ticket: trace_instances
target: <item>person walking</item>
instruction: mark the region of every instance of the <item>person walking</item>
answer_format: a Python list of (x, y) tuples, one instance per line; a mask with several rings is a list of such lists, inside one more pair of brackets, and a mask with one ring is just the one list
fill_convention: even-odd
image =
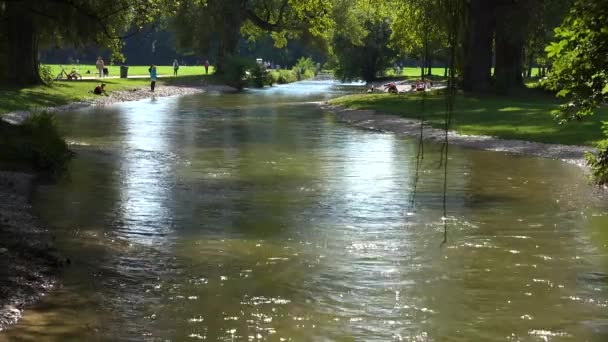
[(210, 65), (208, 60), (206, 60), (204, 64), (205, 69), (205, 73), (208, 74), (208, 70), (209, 66)]
[(174, 59), (173, 64), (174, 76), (177, 76), (179, 67), (179, 63), (178, 63), (177, 59)]
[(103, 71), (105, 66), (102, 57), (98, 57), (98, 58), (96, 62), (96, 68), (97, 68), (99, 72), (99, 76), (100, 78), (103, 77)]
[(151, 65), (149, 69), (151, 83), (150, 84), (151, 92), (154, 92), (155, 90), (155, 86), (157, 78), (157, 70), (155, 65)]

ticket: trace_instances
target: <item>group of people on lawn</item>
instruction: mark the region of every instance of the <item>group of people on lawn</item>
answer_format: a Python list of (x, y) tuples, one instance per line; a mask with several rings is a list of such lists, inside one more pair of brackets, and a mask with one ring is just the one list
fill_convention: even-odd
[[(407, 82), (394, 83), (396, 82), (390, 82), (383, 85), (383, 91), (385, 92), (397, 94), (400, 93), (413, 92), (420, 91), (424, 91), (433, 87), (433, 82), (429, 80), (418, 80), (409, 84), (410, 88), (400, 89), (398, 88), (398, 84), (403, 85), (407, 85)], [(372, 93), (376, 91), (376, 89), (373, 84), (367, 91), (368, 93)]]
[[(156, 65), (152, 64), (148, 69), (150, 76), (150, 91), (153, 92), (155, 91), (156, 82), (158, 77)], [(97, 58), (96, 64), (96, 68), (98, 71), (100, 78), (108, 75), (108, 70), (105, 66), (105, 64), (101, 56)], [(97, 95), (108, 95), (105, 89), (105, 83), (102, 83), (94, 88), (93, 93)], [(179, 68), (179, 64), (176, 58), (172, 64), (174, 72), (174, 76), (177, 76)], [(204, 63), (205, 73), (208, 74), (210, 64), (207, 59)]]

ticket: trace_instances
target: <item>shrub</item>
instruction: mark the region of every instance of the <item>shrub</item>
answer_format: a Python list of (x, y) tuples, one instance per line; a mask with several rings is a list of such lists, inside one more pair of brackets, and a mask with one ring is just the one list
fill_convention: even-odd
[(585, 156), (589, 165), (591, 169), (591, 172), (595, 182), (599, 185), (604, 185), (608, 184), (608, 140), (603, 140), (596, 146), (598, 150), (598, 154), (586, 152)]
[(54, 80), (54, 76), (52, 73), (51, 67), (48, 65), (40, 65), (39, 69), (39, 73), (42, 80), (45, 84), (49, 84), (53, 82)]
[(306, 70), (303, 75), (302, 78), (303, 79), (310, 79), (315, 77), (316, 76), (314, 71), (312, 70)]
[(268, 72), (268, 74), (271, 84), (275, 84), (278, 83), (279, 78), (280, 74), (279, 71), (275, 70), (272, 70)]
[(243, 89), (247, 83), (247, 74), (248, 70), (252, 69), (254, 62), (252, 62), (247, 59), (237, 56), (230, 56), (225, 59), (225, 65), (223, 66), (223, 70), (222, 79), (224, 83), (235, 88), (239, 89)]
[(248, 75), (249, 84), (253, 87), (261, 88), (267, 85), (272, 85), (273, 81), (272, 77), (267, 71), (265, 66), (255, 63), (249, 68), (249, 77)]
[(30, 116), (22, 125), (16, 126), (5, 123), (0, 124), (0, 161), (10, 164), (38, 171), (48, 171), (55, 172), (63, 169), (71, 157), (72, 153), (58, 131), (54, 116), (48, 113), (38, 113)]
[(298, 81), (298, 78), (295, 72), (292, 70), (281, 69), (280, 71), (279, 69), (279, 75), (277, 83), (281, 84), (285, 84), (294, 82)]

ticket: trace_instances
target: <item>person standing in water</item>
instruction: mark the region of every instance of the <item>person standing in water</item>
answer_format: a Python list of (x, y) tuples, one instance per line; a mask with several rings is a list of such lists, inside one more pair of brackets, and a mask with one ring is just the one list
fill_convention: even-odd
[(151, 83), (150, 84), (151, 92), (154, 92), (157, 78), (157, 70), (155, 65), (151, 65), (149, 69)]

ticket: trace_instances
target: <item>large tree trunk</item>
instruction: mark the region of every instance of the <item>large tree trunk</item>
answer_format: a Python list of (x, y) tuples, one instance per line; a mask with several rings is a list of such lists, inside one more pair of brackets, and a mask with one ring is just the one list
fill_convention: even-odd
[(496, 58), (495, 81), (496, 92), (503, 94), (516, 87), (523, 86), (523, 54), (526, 31), (529, 16), (526, 12), (527, 7), (523, 1), (518, 2), (503, 0), (499, 2), (496, 11)]
[(244, 2), (236, 1), (217, 0), (209, 3), (210, 10), (217, 14), (216, 21), (218, 28), (218, 56), (216, 68), (216, 73), (220, 75), (224, 73), (226, 59), (230, 56), (236, 55), (240, 33), (240, 29), (246, 17), (246, 9), (244, 6)]
[(32, 13), (27, 10), (28, 1), (24, 1), (16, 2), (10, 1), (6, 3), (4, 35), (6, 40), (6, 57), (5, 66), (6, 68), (5, 77), (1, 82), (8, 85), (23, 86), (41, 84), (43, 83), (39, 73), (38, 46), (38, 34), (35, 19)]
[(465, 91), (478, 92), (485, 92), (489, 90), (491, 85), (492, 49), (493, 34), (495, 26), (494, 9), (494, 5), (493, 1), (481, 0), (471, 0), (469, 5), (468, 22), (466, 33), (465, 42), (463, 77), (463, 88)]

